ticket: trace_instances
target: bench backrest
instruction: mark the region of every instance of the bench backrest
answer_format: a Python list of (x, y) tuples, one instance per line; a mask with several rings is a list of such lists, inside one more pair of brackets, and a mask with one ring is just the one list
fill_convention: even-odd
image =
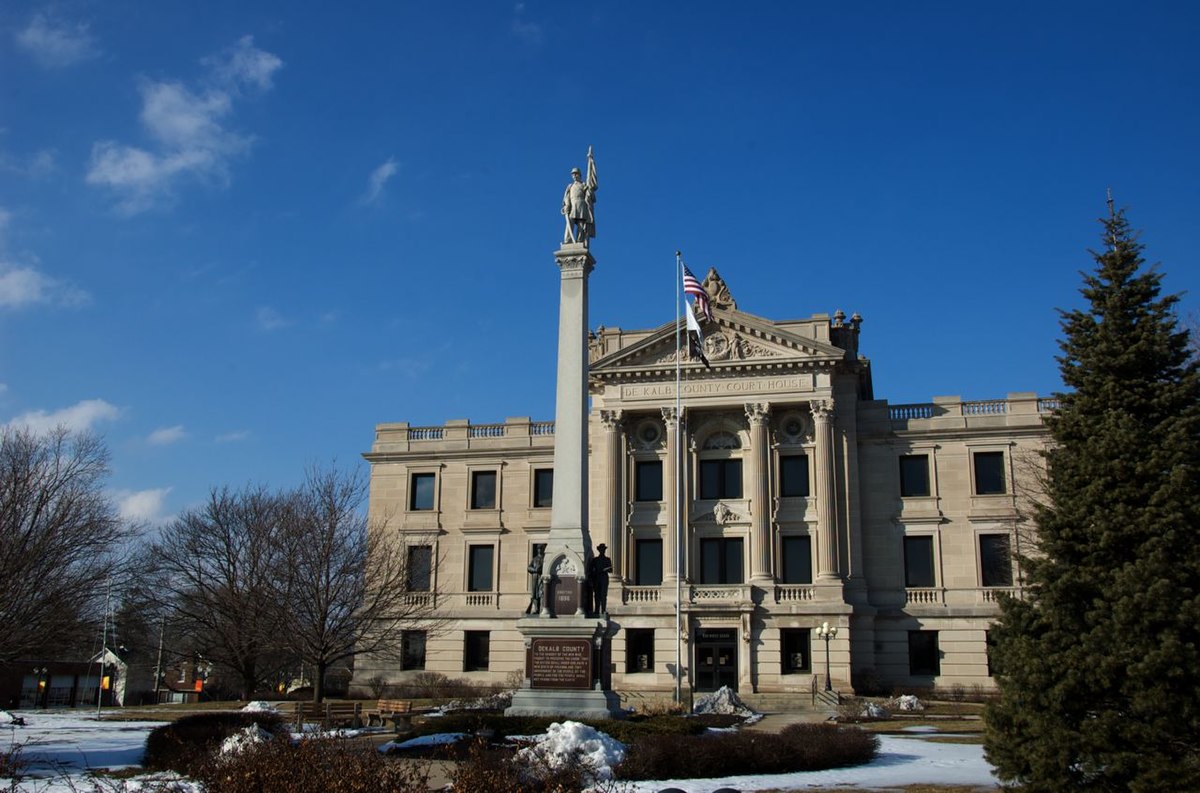
[(377, 709), (381, 712), (401, 713), (411, 711), (413, 703), (409, 700), (398, 700), (382, 699), (378, 701)]

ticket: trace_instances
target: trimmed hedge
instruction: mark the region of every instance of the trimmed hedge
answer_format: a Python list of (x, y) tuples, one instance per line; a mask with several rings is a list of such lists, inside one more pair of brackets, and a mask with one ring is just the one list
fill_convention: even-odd
[(824, 724), (793, 724), (777, 734), (750, 732), (719, 733), (696, 737), (672, 735), (646, 736), (632, 743), (625, 758), (614, 770), (615, 778), (629, 780), (704, 778), (750, 774), (775, 774), (827, 769), (861, 764), (870, 761), (878, 751), (878, 738), (871, 733)]
[(344, 739), (304, 739), (293, 745), (285, 739), (278, 739), (249, 746), (237, 754), (211, 757), (193, 775), (202, 782), (207, 793), (344, 793), (428, 793), (428, 766), (412, 761), (398, 761), (385, 758), (368, 743)]
[(153, 770), (174, 770), (188, 776), (204, 765), (227, 737), (254, 724), (273, 734), (283, 729), (283, 718), (275, 713), (233, 711), (190, 715), (154, 729), (147, 737), (143, 766)]

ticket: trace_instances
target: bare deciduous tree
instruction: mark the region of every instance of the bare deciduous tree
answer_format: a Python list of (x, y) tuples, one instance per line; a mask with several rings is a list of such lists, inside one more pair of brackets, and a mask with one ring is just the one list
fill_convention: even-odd
[(235, 492), (226, 487), (212, 490), (206, 505), (181, 513), (152, 549), (160, 584), (178, 610), (179, 623), (210, 660), (228, 669), (240, 678), (241, 697), (248, 699), (273, 670), (264, 667), (281, 642), (281, 614), (277, 596), (286, 573), (285, 528), (289, 521), (290, 501), (261, 487), (249, 487)]
[[(313, 468), (294, 497), (290, 530), (287, 592), (284, 601), (285, 636), (292, 653), (315, 668), (314, 702), (323, 699), (325, 671), (332, 665), (360, 654), (398, 655), (404, 630), (416, 628), (436, 632), (435, 600), (433, 591), (411, 592), (408, 547), (379, 526), (371, 527), (363, 511), (368, 485), (361, 474)], [(422, 570), (421, 577), (428, 578), (428, 570)]]
[(102, 441), (88, 433), (74, 433), (63, 427), (41, 434), (28, 429), (0, 428), (0, 625), (4, 625), (5, 639), (0, 644), (0, 663), (73, 646), (92, 628), (90, 616), (98, 627), (103, 593), (117, 566), (128, 532), (101, 486), (108, 473), (108, 453)]

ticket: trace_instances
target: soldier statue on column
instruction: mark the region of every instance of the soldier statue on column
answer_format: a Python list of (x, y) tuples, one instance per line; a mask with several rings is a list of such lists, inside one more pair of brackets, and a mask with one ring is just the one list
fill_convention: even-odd
[(595, 219), (594, 214), (595, 194), (598, 188), (595, 164), (591, 147), (589, 146), (587, 158), (587, 177), (585, 182), (578, 167), (572, 169), (572, 182), (565, 188), (561, 210), (566, 222), (563, 243), (582, 243), (586, 246), (590, 239), (595, 237)]

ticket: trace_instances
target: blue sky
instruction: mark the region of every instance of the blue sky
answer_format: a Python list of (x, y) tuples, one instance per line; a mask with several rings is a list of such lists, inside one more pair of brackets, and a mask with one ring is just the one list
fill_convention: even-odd
[(1109, 185), (1188, 311), (1197, 310), (1200, 197), (1200, 7), (1190, 3), (378, 2), (9, 1), (0, 6), (0, 424), (65, 422), (103, 434), (113, 454), (112, 487), (128, 515), (158, 522), (199, 501), (213, 484), (292, 485), (313, 462), (358, 465), (378, 422), (502, 421), (507, 415), (553, 418), (559, 201), (570, 171), (594, 145), (600, 180), (591, 309), (592, 325), (651, 327), (674, 318), (674, 250), (698, 273), (717, 266), (742, 310), (776, 319), (855, 310), (864, 316), (862, 350), (873, 361), (876, 395), (898, 404), (951, 394), (978, 399), (1058, 389), (1056, 308), (1078, 305), (1079, 270), (1089, 268)]

